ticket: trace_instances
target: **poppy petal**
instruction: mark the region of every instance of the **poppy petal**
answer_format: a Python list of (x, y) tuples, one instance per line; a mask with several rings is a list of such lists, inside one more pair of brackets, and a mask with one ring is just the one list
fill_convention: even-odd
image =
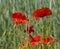
[(52, 13), (52, 12), (49, 8), (45, 7), (40, 8), (42, 9), (38, 9), (34, 11), (32, 15), (33, 15), (33, 16), (36, 21), (39, 17), (40, 18), (51, 15)]
[(41, 36), (39, 35), (35, 36), (31, 36), (30, 34), (30, 45), (33, 46), (38, 45), (36, 44), (41, 44)]
[(12, 14), (12, 21), (16, 23), (17, 24), (26, 24), (28, 21), (25, 15), (20, 12), (16, 12)]

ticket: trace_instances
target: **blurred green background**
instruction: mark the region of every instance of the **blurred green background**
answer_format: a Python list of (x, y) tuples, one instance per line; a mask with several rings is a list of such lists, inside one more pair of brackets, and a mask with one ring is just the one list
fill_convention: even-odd
[[(34, 25), (34, 30), (35, 30), (34, 34), (32, 32), (32, 35), (42, 34), (43, 34), (43, 38), (44, 37), (48, 35), (52, 36), (55, 40), (55, 43), (53, 44), (53, 48), (48, 48), (49, 49), (60, 49), (60, 0), (0, 0), (0, 49), (17, 49), (20, 48), (18, 47), (22, 45), (21, 44), (24, 40), (28, 40), (29, 39), (27, 34), (26, 34), (22, 31), (25, 29), (25, 25), (21, 24), (23, 25), (18, 25), (14, 27), (15, 24), (13, 23), (11, 18), (13, 17), (11, 16), (13, 12), (17, 12), (17, 11), (21, 12), (26, 15), (27, 18), (31, 20), (31, 22), (27, 25)], [(41, 18), (35, 22), (32, 15), (32, 12), (36, 9), (42, 8), (43, 7), (47, 7), (51, 9), (52, 11), (52, 15), (48, 17)], [(47, 48), (44, 48), (44, 45), (42, 49), (47, 49)], [(33, 47), (30, 47), (30, 49), (33, 49)], [(41, 48), (38, 47), (37, 49), (41, 49)], [(40, 44), (39, 46), (41, 46)], [(26, 49), (28, 49), (27, 47)]]

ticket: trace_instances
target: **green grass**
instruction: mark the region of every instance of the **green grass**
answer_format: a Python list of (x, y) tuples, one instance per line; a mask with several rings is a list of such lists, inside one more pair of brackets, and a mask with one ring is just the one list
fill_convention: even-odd
[[(34, 25), (34, 31), (35, 29), (34, 35), (41, 34), (43, 34), (43, 36), (47, 36), (48, 35), (52, 36), (55, 40), (55, 43), (52, 45), (39, 45), (35, 47), (31, 47), (29, 48), (31, 49), (60, 49), (60, 0), (0, 0), (0, 49), (20, 49), (18, 48), (22, 45), (20, 44), (25, 40), (29, 40), (28, 35), (23, 32), (23, 30), (25, 27), (25, 25), (17, 25), (14, 27), (15, 24), (13, 23), (11, 18), (13, 17), (11, 16), (13, 12), (19, 11), (25, 14), (27, 18), (28, 18), (32, 21), (27, 25)], [(52, 11), (52, 15), (49, 17), (40, 18), (40, 19), (36, 21), (38, 22), (34, 22), (32, 15), (32, 12), (36, 9), (37, 9), (42, 7), (49, 7)], [(26, 49), (30, 49), (28, 48), (26, 48)]]

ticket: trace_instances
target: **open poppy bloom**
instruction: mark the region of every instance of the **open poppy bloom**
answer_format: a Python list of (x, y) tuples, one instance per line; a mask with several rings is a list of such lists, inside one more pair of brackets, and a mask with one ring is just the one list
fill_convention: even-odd
[(35, 10), (32, 15), (33, 15), (34, 19), (37, 20), (39, 18), (51, 15), (52, 13), (52, 12), (49, 8), (45, 7), (43, 7), (43, 8)]
[(38, 45), (36, 44), (41, 44), (41, 35), (33, 36), (30, 35), (30, 45), (33, 46)]
[(28, 42), (26, 41), (25, 40), (19, 48), (20, 49), (22, 49), (27, 46)]
[(12, 14), (12, 21), (16, 23), (17, 24), (22, 24), (20, 23), (25, 24), (28, 22), (30, 22), (25, 18), (27, 17), (23, 14), (19, 12), (16, 12)]
[(34, 32), (33, 25), (29, 26), (28, 28), (28, 25), (26, 30), (24, 30), (25, 33), (29, 33)]
[(43, 39), (43, 44), (49, 44), (47, 43), (53, 44), (54, 43), (54, 39), (52, 37), (48, 36)]

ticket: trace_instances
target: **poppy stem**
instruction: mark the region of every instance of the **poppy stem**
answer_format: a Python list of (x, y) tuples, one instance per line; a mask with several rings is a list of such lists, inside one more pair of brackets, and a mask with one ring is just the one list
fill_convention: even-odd
[(29, 49), (30, 49), (30, 45), (28, 44)]
[(44, 45), (42, 43), (41, 48), (42, 49), (44, 49)]
[(14, 26), (14, 49), (15, 49), (16, 44), (15, 43), (15, 32), (16, 24), (14, 24), (13, 28)]
[(44, 24), (42, 20), (42, 39), (44, 36)]
[(50, 45), (48, 43), (47, 45), (47, 49), (51, 49)]
[(37, 45), (33, 47), (33, 49), (37, 49)]

